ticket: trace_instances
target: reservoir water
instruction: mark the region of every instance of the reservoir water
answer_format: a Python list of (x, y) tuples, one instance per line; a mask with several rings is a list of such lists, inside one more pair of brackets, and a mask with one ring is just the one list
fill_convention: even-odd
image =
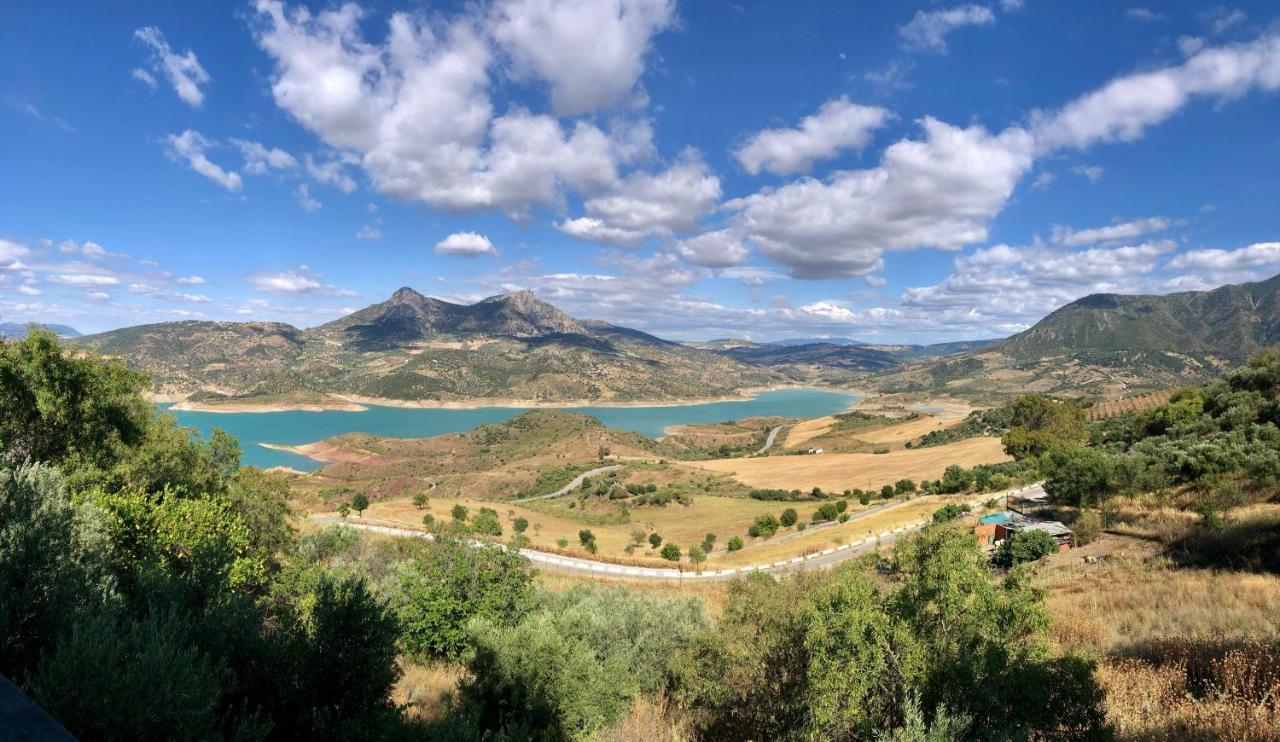
[[(413, 438), (468, 431), (480, 425), (500, 422), (527, 410), (521, 408), (503, 407), (480, 407), (468, 409), (443, 409), (372, 406), (361, 412), (328, 411), (320, 412), (292, 411), (260, 413), (213, 413), (170, 410), (181, 424), (207, 434), (218, 427), (240, 439), (244, 464), (261, 467), (286, 466), (307, 472), (319, 467), (318, 463), (299, 455), (262, 447), (263, 443), (294, 445), (314, 442), (343, 433), (360, 432), (386, 437)], [(650, 437), (659, 437), (667, 426), (694, 423), (709, 423), (758, 416), (816, 417), (843, 411), (860, 396), (849, 393), (814, 389), (789, 389), (764, 392), (745, 400), (651, 407), (624, 407), (590, 406), (564, 409), (594, 416), (609, 427), (637, 432)]]

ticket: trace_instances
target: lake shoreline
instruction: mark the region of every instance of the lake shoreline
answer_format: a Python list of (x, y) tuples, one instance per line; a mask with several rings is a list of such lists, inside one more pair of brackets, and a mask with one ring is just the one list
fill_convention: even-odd
[(846, 389), (803, 384), (799, 385), (776, 385), (746, 389), (741, 395), (690, 399), (617, 401), (588, 399), (561, 401), (526, 400), (503, 398), (481, 398), (465, 400), (399, 400), (358, 395), (330, 395), (337, 400), (331, 404), (275, 402), (271, 403), (209, 403), (178, 401), (169, 408), (174, 411), (226, 414), (248, 413), (263, 414), (278, 412), (365, 412), (372, 406), (411, 409), (469, 409), (492, 408), (523, 409), (558, 409), (588, 407), (605, 408), (660, 407), (674, 407), (731, 402), (751, 401), (763, 393), (786, 390), (813, 390), (853, 394), (864, 400), (868, 395), (864, 390)]

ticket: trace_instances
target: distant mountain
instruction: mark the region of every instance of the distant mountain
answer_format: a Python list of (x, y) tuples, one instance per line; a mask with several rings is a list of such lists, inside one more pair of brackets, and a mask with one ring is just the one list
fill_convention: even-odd
[(1027, 330), (991, 346), (953, 356), (917, 364), (880, 375), (873, 382), (881, 388), (947, 390), (972, 394), (995, 394), (1024, 390), (1116, 397), (1134, 392), (1205, 380), (1243, 362), (1260, 349), (1280, 342), (1280, 275), (1265, 281), (1225, 286), (1205, 292), (1129, 296), (1112, 294), (1090, 295), (1059, 308)]
[(741, 346), (729, 348), (721, 352), (735, 358), (752, 364), (769, 366), (806, 365), (857, 371), (875, 371), (900, 365), (903, 361), (892, 352), (859, 346), (828, 343), (814, 343), (798, 345), (773, 343), (759, 346)]
[(741, 390), (794, 380), (785, 374), (604, 322), (576, 319), (529, 292), (503, 294), (466, 306), (428, 297), (404, 287), (387, 300), (307, 331), (275, 322), (174, 322), (133, 327), (81, 338), (78, 342), (104, 353), (118, 356), (153, 375), (158, 393), (204, 403), (335, 403), (337, 395), (405, 401), (495, 399), (547, 401), (696, 399), (736, 394)]
[[(25, 338), (27, 334), (30, 323), (0, 322), (0, 338)], [(71, 338), (80, 337), (81, 333), (71, 326), (56, 324), (40, 324), (40, 326), (53, 332), (63, 338)]]
[(837, 345), (870, 346), (875, 344), (870, 342), (844, 337), (811, 337), (809, 338), (790, 338), (771, 341), (771, 344), (780, 345), (789, 345), (793, 346), (822, 344)]

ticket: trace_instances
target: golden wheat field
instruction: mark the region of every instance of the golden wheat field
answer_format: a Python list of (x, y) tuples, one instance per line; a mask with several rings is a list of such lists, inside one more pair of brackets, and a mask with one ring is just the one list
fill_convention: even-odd
[(692, 466), (719, 473), (730, 474), (743, 483), (752, 487), (808, 490), (816, 486), (828, 491), (838, 492), (852, 488), (877, 488), (903, 478), (916, 480), (940, 478), (948, 465), (954, 464), (967, 467), (1011, 460), (1003, 450), (999, 439), (991, 437), (977, 437), (942, 446), (894, 451), (883, 454), (845, 453), (781, 456), (745, 459), (730, 459), (690, 462)]

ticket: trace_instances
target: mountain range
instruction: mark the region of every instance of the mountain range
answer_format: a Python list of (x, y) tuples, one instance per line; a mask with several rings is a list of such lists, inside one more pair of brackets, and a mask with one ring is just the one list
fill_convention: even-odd
[(972, 398), (1023, 391), (1116, 398), (1147, 390), (1198, 382), (1220, 375), (1223, 370), (1238, 365), (1263, 348), (1280, 342), (1280, 275), (1264, 281), (1223, 286), (1210, 291), (1195, 291), (1161, 295), (1092, 294), (1059, 308), (1028, 329), (995, 344), (951, 356), (906, 365), (871, 377), (868, 384), (881, 390), (947, 392)]
[(702, 399), (738, 394), (748, 389), (794, 381), (783, 373), (603, 322), (576, 319), (527, 291), (500, 295), (466, 306), (427, 297), (410, 288), (399, 289), (386, 301), (305, 331), (287, 324), (266, 322), (171, 322), (126, 328), (81, 338), (77, 342), (108, 355), (119, 356), (153, 376), (158, 395), (206, 404), (333, 403), (343, 398), (449, 402), (477, 399), (561, 402), (584, 400), (615, 401)]

